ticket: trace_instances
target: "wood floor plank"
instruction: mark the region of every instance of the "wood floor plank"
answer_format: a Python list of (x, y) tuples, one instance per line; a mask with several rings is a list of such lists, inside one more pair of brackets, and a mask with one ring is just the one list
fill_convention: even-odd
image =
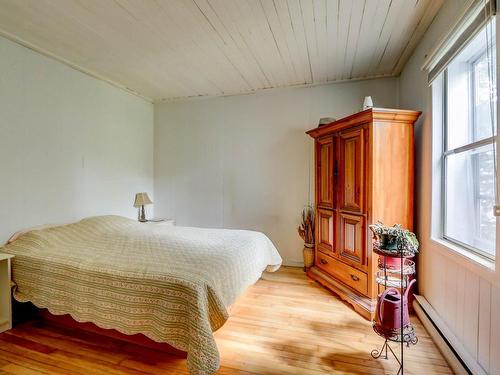
[(58, 375), (86, 374), (85, 369), (66, 363), (59, 362), (47, 355), (37, 355), (24, 349), (15, 346), (5, 345), (0, 346), (0, 358), (5, 358), (11, 362), (29, 369), (33, 369), (45, 374)]
[(10, 363), (18, 365), (30, 370), (35, 370), (42, 374), (60, 375), (83, 374), (83, 372), (74, 371), (74, 369), (70, 370), (66, 370), (58, 367), (55, 363), (50, 363), (51, 361), (44, 358), (34, 358), (28, 353), (25, 350), (17, 348), (17, 350), (12, 347), (1, 345), (0, 348), (0, 358), (5, 359)]
[(34, 370), (26, 367), (15, 364), (9, 364), (5, 366), (1, 369), (4, 371), (8, 374), (17, 375), (39, 375), (43, 372), (45, 375), (46, 373), (45, 371), (38, 369)]
[(55, 351), (56, 349), (63, 350), (69, 350), (74, 353), (85, 357), (108, 362), (114, 364), (119, 364), (120, 361), (128, 357), (117, 348), (115, 349), (107, 348), (104, 351), (102, 347), (82, 342), (76, 342), (66, 337), (53, 337), (43, 334), (40, 330), (32, 329), (27, 329), (23, 327), (8, 335), (15, 337), (19, 340), (24, 339), (28, 341), (34, 341), (43, 342)]
[(34, 341), (21, 337), (11, 335), (7, 334), (3, 335), (1, 339), (2, 342), (7, 342), (19, 346), (26, 348), (26, 349), (35, 351), (41, 353), (47, 354), (51, 353), (55, 351), (55, 349), (39, 342)]
[[(231, 316), (224, 326), (214, 334), (221, 356), (219, 375), (263, 375), (396, 374), (398, 366), (395, 360), (373, 359), (370, 354), (371, 350), (382, 346), (383, 340), (374, 333), (370, 323), (354, 312), (350, 307), (316, 283), (307, 278), (300, 268), (283, 267), (278, 272), (264, 275), (255, 285), (249, 288), (231, 308)], [(19, 375), (46, 374), (138, 375), (155, 374), (187, 375), (186, 360), (153, 350), (90, 333), (54, 326), (43, 322), (31, 321), (19, 325), (6, 333), (0, 334), (0, 373)], [(416, 317), (411, 317), (419, 338), (419, 344), (405, 349), (405, 374), (452, 374), (451, 370), (425, 330)]]

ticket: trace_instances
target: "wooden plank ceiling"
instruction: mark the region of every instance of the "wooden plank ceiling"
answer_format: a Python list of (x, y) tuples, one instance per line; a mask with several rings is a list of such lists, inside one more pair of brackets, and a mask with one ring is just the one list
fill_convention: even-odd
[(195, 96), (239, 94), (269, 88), (308, 84), (317, 84), (344, 80), (398, 75), (420, 39), (442, 4), (442, 0), (0, 0), (0, 34), (52, 56), (93, 75), (140, 94), (154, 101)]

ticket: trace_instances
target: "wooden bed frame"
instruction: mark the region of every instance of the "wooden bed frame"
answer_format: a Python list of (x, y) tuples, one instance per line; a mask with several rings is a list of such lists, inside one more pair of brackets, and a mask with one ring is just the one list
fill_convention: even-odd
[(121, 341), (141, 346), (150, 349), (183, 358), (187, 358), (187, 353), (177, 349), (166, 343), (155, 342), (142, 334), (128, 335), (119, 332), (113, 329), (103, 329), (90, 322), (82, 323), (75, 321), (69, 314), (63, 315), (53, 315), (46, 309), (40, 309), (29, 303), (21, 303), (14, 301), (14, 308), (18, 311), (20, 319), (16, 319), (18, 324), (21, 321), (33, 319), (40, 320), (48, 324), (73, 330), (88, 332)]

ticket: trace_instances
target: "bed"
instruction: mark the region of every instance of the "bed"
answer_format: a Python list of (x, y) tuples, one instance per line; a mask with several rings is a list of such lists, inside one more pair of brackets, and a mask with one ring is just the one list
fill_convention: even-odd
[(213, 333), (223, 325), (228, 318), (228, 309), (245, 289), (259, 279), (263, 271), (275, 271), (280, 267), (282, 259), (273, 244), (264, 234), (254, 231), (146, 225), (120, 216), (102, 216), (85, 219), (77, 223), (30, 231), (4, 247), (0, 251), (15, 255), (12, 267), (12, 276), (15, 284), (14, 297), (19, 302), (31, 302), (39, 308), (45, 308), (53, 315), (69, 314), (77, 322), (91, 322), (102, 328), (116, 330), (126, 335), (142, 334), (157, 342), (165, 342), (182, 351), (187, 352), (187, 363), (190, 374), (213, 374), (219, 367), (220, 360)]

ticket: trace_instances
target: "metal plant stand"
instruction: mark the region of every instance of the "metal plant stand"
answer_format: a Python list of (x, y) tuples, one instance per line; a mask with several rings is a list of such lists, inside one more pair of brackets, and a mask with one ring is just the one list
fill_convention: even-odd
[[(378, 248), (378, 243), (374, 243), (373, 247), (373, 251), (382, 256), (379, 258), (378, 271), (376, 277), (376, 282), (385, 288), (392, 287), (400, 289), (402, 295), (404, 295), (407, 288), (410, 284), (411, 277), (415, 272), (415, 263), (410, 259), (405, 256), (414, 256), (414, 254), (406, 254), (401, 250), (396, 252)], [(376, 349), (372, 350), (371, 356), (376, 359), (381, 358), (388, 359), (388, 353), (391, 353), (400, 366), (397, 375), (403, 375), (404, 371), (404, 346), (416, 345), (419, 340), (411, 323), (403, 326), (404, 306), (404, 299), (402, 296), (401, 301), (401, 328), (394, 330), (386, 330), (378, 325), (374, 322), (373, 327), (374, 331), (385, 340), (380, 350)], [(393, 264), (387, 266), (387, 257), (394, 258), (399, 258), (399, 268)], [(400, 352), (399, 357), (390, 345), (391, 342), (400, 343)]]

